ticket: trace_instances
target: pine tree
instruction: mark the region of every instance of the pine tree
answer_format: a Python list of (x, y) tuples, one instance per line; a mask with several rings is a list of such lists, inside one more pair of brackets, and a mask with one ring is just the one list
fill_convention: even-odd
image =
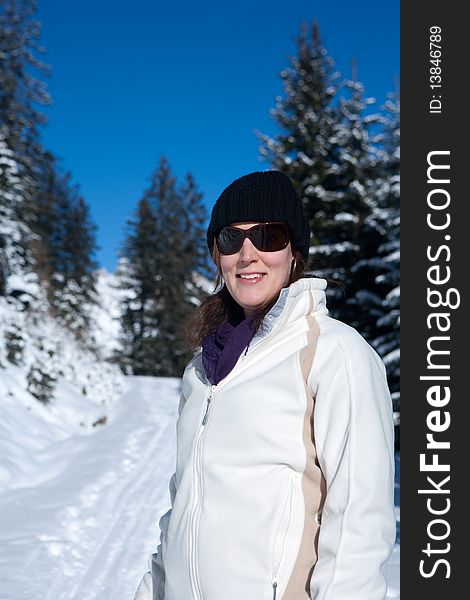
[(31, 249), (35, 236), (28, 226), (23, 222), (22, 215), (24, 204), (24, 187), (19, 168), (14, 152), (7, 145), (0, 129), (0, 296), (6, 296), (12, 299), (17, 299), (24, 308), (28, 307), (32, 300), (38, 293), (38, 285), (37, 278), (33, 270), (34, 264)]
[(375, 195), (377, 199), (376, 218), (381, 224), (385, 233), (377, 252), (380, 262), (380, 268), (376, 275), (377, 283), (383, 288), (381, 309), (381, 313), (377, 321), (377, 333), (371, 343), (383, 359), (387, 369), (389, 385), (396, 410), (399, 410), (400, 388), (400, 104), (396, 94), (389, 94), (389, 98), (383, 108), (383, 138), (379, 155), (379, 163), (380, 169), (375, 184)]
[(159, 334), (156, 341), (156, 350), (159, 357), (157, 374), (177, 376), (181, 376), (192, 353), (184, 340), (183, 326), (201, 295), (193, 275), (201, 269), (202, 253), (201, 239), (204, 239), (201, 224), (204, 219), (203, 207), (193, 179), (188, 176), (182, 189), (178, 189), (166, 158), (162, 157), (159, 166), (154, 175), (151, 187), (148, 191), (147, 196), (154, 206), (157, 219), (158, 236), (157, 245), (159, 268), (159, 275), (156, 280), (157, 318)]
[(33, 217), (34, 229), (38, 239), (35, 245), (36, 269), (47, 289), (47, 294), (52, 313), (61, 323), (74, 332), (79, 339), (90, 338), (87, 334), (90, 325), (89, 309), (96, 296), (95, 283), (97, 263), (95, 259), (96, 246), (96, 226), (92, 221), (89, 208), (80, 193), (78, 186), (72, 183), (72, 176), (70, 172), (63, 172), (52, 155), (47, 154), (41, 166), (37, 200)]
[(320, 243), (311, 248), (323, 275), (340, 277), (345, 289), (345, 294), (336, 298), (334, 309), (339, 318), (359, 330), (366, 339), (371, 340), (376, 332), (376, 323), (381, 313), (383, 290), (376, 277), (380, 264), (377, 253), (386, 231), (375, 217), (376, 197), (374, 193), (377, 167), (373, 130), (381, 116), (368, 112), (369, 106), (376, 101), (364, 97), (364, 86), (354, 79), (343, 81), (343, 90), (337, 108), (339, 117), (335, 126), (335, 137), (336, 151), (334, 188), (328, 202), (323, 206), (323, 229), (318, 236)]
[[(36, 5), (35, 0), (0, 0), (0, 368), (12, 362), (25, 371), (28, 390), (45, 404), (51, 400), (57, 378), (62, 377), (75, 384), (74, 368), (102, 398), (110, 397), (108, 366), (96, 361), (96, 353), (83, 351), (83, 344), (77, 344), (70, 334), (50, 316), (44, 291), (46, 285), (53, 311), (79, 338), (87, 326), (89, 302), (93, 300), (95, 229), (86, 204), (67, 174), (60, 172), (52, 155), (44, 151), (39, 139), (39, 126), (46, 120), (37, 107), (51, 103), (45, 83), (36, 78), (35, 73), (44, 76), (49, 70), (37, 57), (44, 51), (39, 45), (40, 25), (35, 19)], [(64, 348), (71, 354), (64, 356)]]
[(292, 178), (298, 190), (304, 197), (306, 212), (311, 219), (308, 200), (316, 185), (324, 180), (329, 169), (333, 130), (336, 116), (333, 105), (337, 93), (339, 73), (334, 70), (334, 62), (323, 45), (317, 22), (312, 25), (310, 39), (307, 24), (303, 22), (297, 42), (297, 55), (290, 58), (290, 67), (280, 72), (285, 94), (276, 98), (276, 107), (271, 111), (271, 115), (282, 131), (273, 138), (257, 131), (258, 138), (263, 142), (259, 149), (261, 158), (271, 163), (272, 167), (286, 173)]
[(5, 345), (5, 357), (8, 362), (17, 366), (21, 365), (23, 363), (25, 344), (25, 333), (21, 323), (19, 324), (16, 322), (7, 322), (4, 327), (3, 334)]
[(316, 275), (341, 283), (337, 286), (331, 284), (327, 290), (329, 307), (332, 315), (357, 328), (368, 339), (373, 337), (382, 299), (374, 279), (376, 255), (383, 233), (371, 217), (374, 210), (373, 185), (375, 167), (373, 127), (379, 117), (370, 113), (371, 100), (365, 98), (362, 84), (353, 79), (340, 81), (340, 74), (334, 70), (334, 62), (321, 42), (318, 25), (314, 22), (309, 38), (307, 26), (303, 23), (297, 43), (297, 56), (290, 59), (291, 66), (280, 74), (284, 83), (284, 96), (277, 99), (276, 108), (272, 113), (282, 132), (272, 138), (258, 134), (262, 141), (261, 156), (270, 161), (273, 167), (286, 173), (291, 177), (303, 201), (305, 211), (311, 227), (310, 267)]
[(50, 365), (55, 365), (55, 346), (54, 341), (44, 338), (38, 338), (33, 348), (34, 358), (30, 366), (26, 377), (27, 383), (27, 390), (38, 400), (44, 404), (50, 403), (54, 392), (58, 376), (55, 367)]
[(36, 72), (43, 77), (49, 75), (49, 68), (37, 56), (44, 53), (44, 49), (39, 43), (41, 28), (40, 23), (34, 18), (37, 3), (33, 0), (3, 0), (0, 4), (0, 125), (7, 145), (15, 154), (21, 165), (30, 175), (34, 172), (38, 154), (41, 150), (38, 140), (38, 126), (45, 122), (45, 118), (35, 106), (51, 104), (51, 100), (45, 83), (31, 73)]
[(83, 198), (79, 196), (77, 188), (66, 188), (65, 191), (72, 195), (64, 194), (57, 206), (60, 228), (60, 236), (54, 241), (58, 242), (59, 260), (53, 276), (51, 290), (51, 303), (55, 314), (61, 323), (74, 332), (79, 339), (90, 341), (89, 330), (90, 323), (89, 312), (90, 305), (96, 301), (96, 291), (95, 287), (97, 262), (94, 257), (97, 248), (95, 235), (96, 227), (92, 221), (89, 209)]
[(183, 213), (185, 220), (183, 226), (185, 229), (186, 238), (184, 242), (185, 246), (185, 253), (188, 259), (187, 272), (193, 274), (194, 278), (189, 280), (188, 284), (194, 295), (196, 304), (201, 300), (201, 288), (199, 284), (200, 278), (206, 279), (210, 279), (214, 277), (214, 270), (212, 264), (208, 258), (208, 251), (206, 239), (207, 215), (207, 209), (203, 202), (203, 194), (198, 191), (196, 182), (192, 174), (187, 173), (182, 185), (180, 187), (178, 192), (183, 205)]
[[(5, 276), (9, 273), (10, 284), (20, 280), (13, 276), (21, 264), (22, 273), (28, 273), (20, 287), (28, 287), (29, 291), (26, 295), (19, 289), (9, 289), (10, 297), (22, 295), (25, 305), (29, 303), (27, 296), (37, 292), (37, 283), (32, 275), (36, 265), (32, 246), (36, 239), (32, 232), (32, 217), (36, 196), (38, 164), (42, 161), (43, 150), (39, 140), (38, 128), (46, 120), (36, 106), (50, 104), (50, 99), (44, 82), (34, 76), (34, 72), (44, 77), (50, 71), (37, 56), (45, 51), (39, 44), (40, 24), (35, 18), (36, 4), (34, 0), (5, 0), (0, 3), (0, 144), (8, 156), (9, 166), (3, 166), (0, 185), (2, 197), (0, 201), (3, 225), (14, 223), (15, 232), (7, 243), (0, 240), (0, 294), (5, 293)], [(6, 182), (6, 168), (14, 178), (14, 185)]]
[(34, 210), (29, 216), (32, 228), (36, 235), (33, 251), (35, 262), (35, 270), (41, 282), (50, 290), (53, 278), (53, 273), (58, 271), (59, 252), (55, 249), (59, 246), (60, 233), (59, 219), (56, 210), (57, 196), (62, 194), (58, 180), (56, 169), (56, 158), (49, 152), (45, 152), (39, 165)]
[[(322, 43), (318, 23), (313, 23), (310, 31), (304, 21), (297, 39), (297, 54), (290, 58), (290, 66), (279, 74), (283, 82), (284, 95), (276, 98), (276, 107), (270, 113), (281, 131), (273, 137), (256, 132), (263, 145), (259, 148), (261, 158), (271, 163), (272, 167), (289, 175), (302, 199), (305, 213), (311, 226), (310, 266), (318, 275), (332, 278), (344, 276), (338, 263), (326, 268), (330, 259), (341, 247), (342, 240), (337, 237), (337, 232), (330, 230), (332, 208), (341, 199), (340, 180), (338, 174), (339, 164), (338, 129), (342, 114), (338, 108), (339, 74), (334, 68), (334, 61)], [(328, 291), (330, 302), (334, 304), (340, 297), (340, 288), (330, 287)]]
[(96, 276), (95, 272), (98, 266), (95, 255), (97, 249), (96, 236), (96, 226), (92, 220), (90, 210), (83, 197), (79, 195), (78, 188), (74, 187), (72, 196), (70, 200), (70, 205), (63, 216), (64, 222), (63, 255), (64, 277), (68, 285), (72, 284), (76, 288), (74, 293), (75, 301), (86, 310), (75, 310), (71, 312), (80, 317), (82, 324), (77, 326), (82, 330), (89, 325), (87, 306), (96, 301)]
[(150, 203), (146, 198), (142, 198), (139, 203), (133, 220), (128, 221), (128, 231), (119, 266), (118, 276), (120, 280), (122, 289), (126, 291), (126, 295), (121, 316), (121, 347), (115, 358), (126, 374), (145, 375), (154, 374), (156, 362), (158, 358), (155, 352), (155, 342), (158, 332), (156, 325), (156, 308), (155, 285), (158, 269), (158, 261), (156, 248), (157, 240), (156, 218)]
[(184, 339), (183, 326), (194, 307), (202, 297), (198, 276), (204, 276), (208, 271), (206, 253), (203, 247), (205, 214), (201, 195), (198, 191), (193, 177), (188, 174), (182, 186), (177, 186), (166, 158), (162, 157), (158, 167), (151, 177), (151, 182), (140, 203), (125, 245), (123, 255), (126, 260), (123, 276), (124, 284), (134, 288), (134, 292), (125, 304), (122, 316), (123, 339), (119, 360), (128, 373), (167, 376), (180, 376), (191, 354)]

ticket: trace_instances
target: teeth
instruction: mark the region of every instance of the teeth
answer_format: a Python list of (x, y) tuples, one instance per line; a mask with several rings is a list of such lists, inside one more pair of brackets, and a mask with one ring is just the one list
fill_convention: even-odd
[(258, 278), (263, 276), (263, 274), (261, 273), (254, 273), (252, 274), (240, 274), (240, 277), (246, 279), (253, 279)]

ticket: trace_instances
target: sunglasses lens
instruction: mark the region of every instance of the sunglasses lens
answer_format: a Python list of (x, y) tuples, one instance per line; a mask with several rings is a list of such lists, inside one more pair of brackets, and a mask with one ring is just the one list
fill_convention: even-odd
[(239, 251), (243, 243), (244, 239), (244, 233), (242, 230), (231, 227), (226, 227), (221, 230), (216, 239), (217, 247), (221, 254), (233, 254)]
[(233, 227), (225, 227), (219, 233), (216, 239), (217, 247), (221, 254), (229, 255), (239, 252), (243, 244), (245, 237), (248, 237), (253, 244), (259, 251), (268, 252), (278, 251), (286, 247), (290, 239), (288, 226), (283, 223), (266, 223), (264, 224), (256, 225), (247, 230), (243, 230)]
[(261, 250), (267, 252), (271, 252), (280, 250), (286, 247), (289, 241), (289, 233), (286, 225), (279, 223), (268, 223), (262, 227), (262, 239), (259, 247), (255, 241), (254, 244)]

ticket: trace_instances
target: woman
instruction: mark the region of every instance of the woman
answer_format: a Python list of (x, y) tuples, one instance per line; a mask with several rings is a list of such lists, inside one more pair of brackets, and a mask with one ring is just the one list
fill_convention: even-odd
[(206, 238), (224, 287), (200, 305), (190, 328), (200, 347), (184, 371), (177, 429), (177, 466), (170, 484), (172, 509), (160, 519), (161, 542), (137, 591), (135, 600), (383, 600), (387, 594), (384, 566), (393, 549), (395, 534), (393, 491), (394, 472), (392, 407), (383, 362), (356, 330), (328, 316), (325, 300), (326, 280), (304, 277), (310, 234), (300, 199), (287, 176), (277, 171), (255, 172), (236, 180), (224, 190), (214, 206)]

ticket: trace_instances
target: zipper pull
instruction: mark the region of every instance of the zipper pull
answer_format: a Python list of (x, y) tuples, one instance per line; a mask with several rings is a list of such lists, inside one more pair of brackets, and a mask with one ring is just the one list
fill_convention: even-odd
[(205, 426), (207, 422), (208, 418), (209, 410), (213, 395), (214, 391), (214, 386), (215, 385), (211, 386), (211, 390), (207, 400), (206, 410), (202, 421), (202, 426)]
[(277, 581), (276, 577), (273, 581), (272, 585), (273, 589), (273, 600), (276, 600), (277, 588)]
[(207, 400), (207, 404), (206, 409), (202, 422), (202, 426), (205, 426), (207, 422), (208, 418), (209, 409), (211, 400), (211, 398), (210, 396)]

